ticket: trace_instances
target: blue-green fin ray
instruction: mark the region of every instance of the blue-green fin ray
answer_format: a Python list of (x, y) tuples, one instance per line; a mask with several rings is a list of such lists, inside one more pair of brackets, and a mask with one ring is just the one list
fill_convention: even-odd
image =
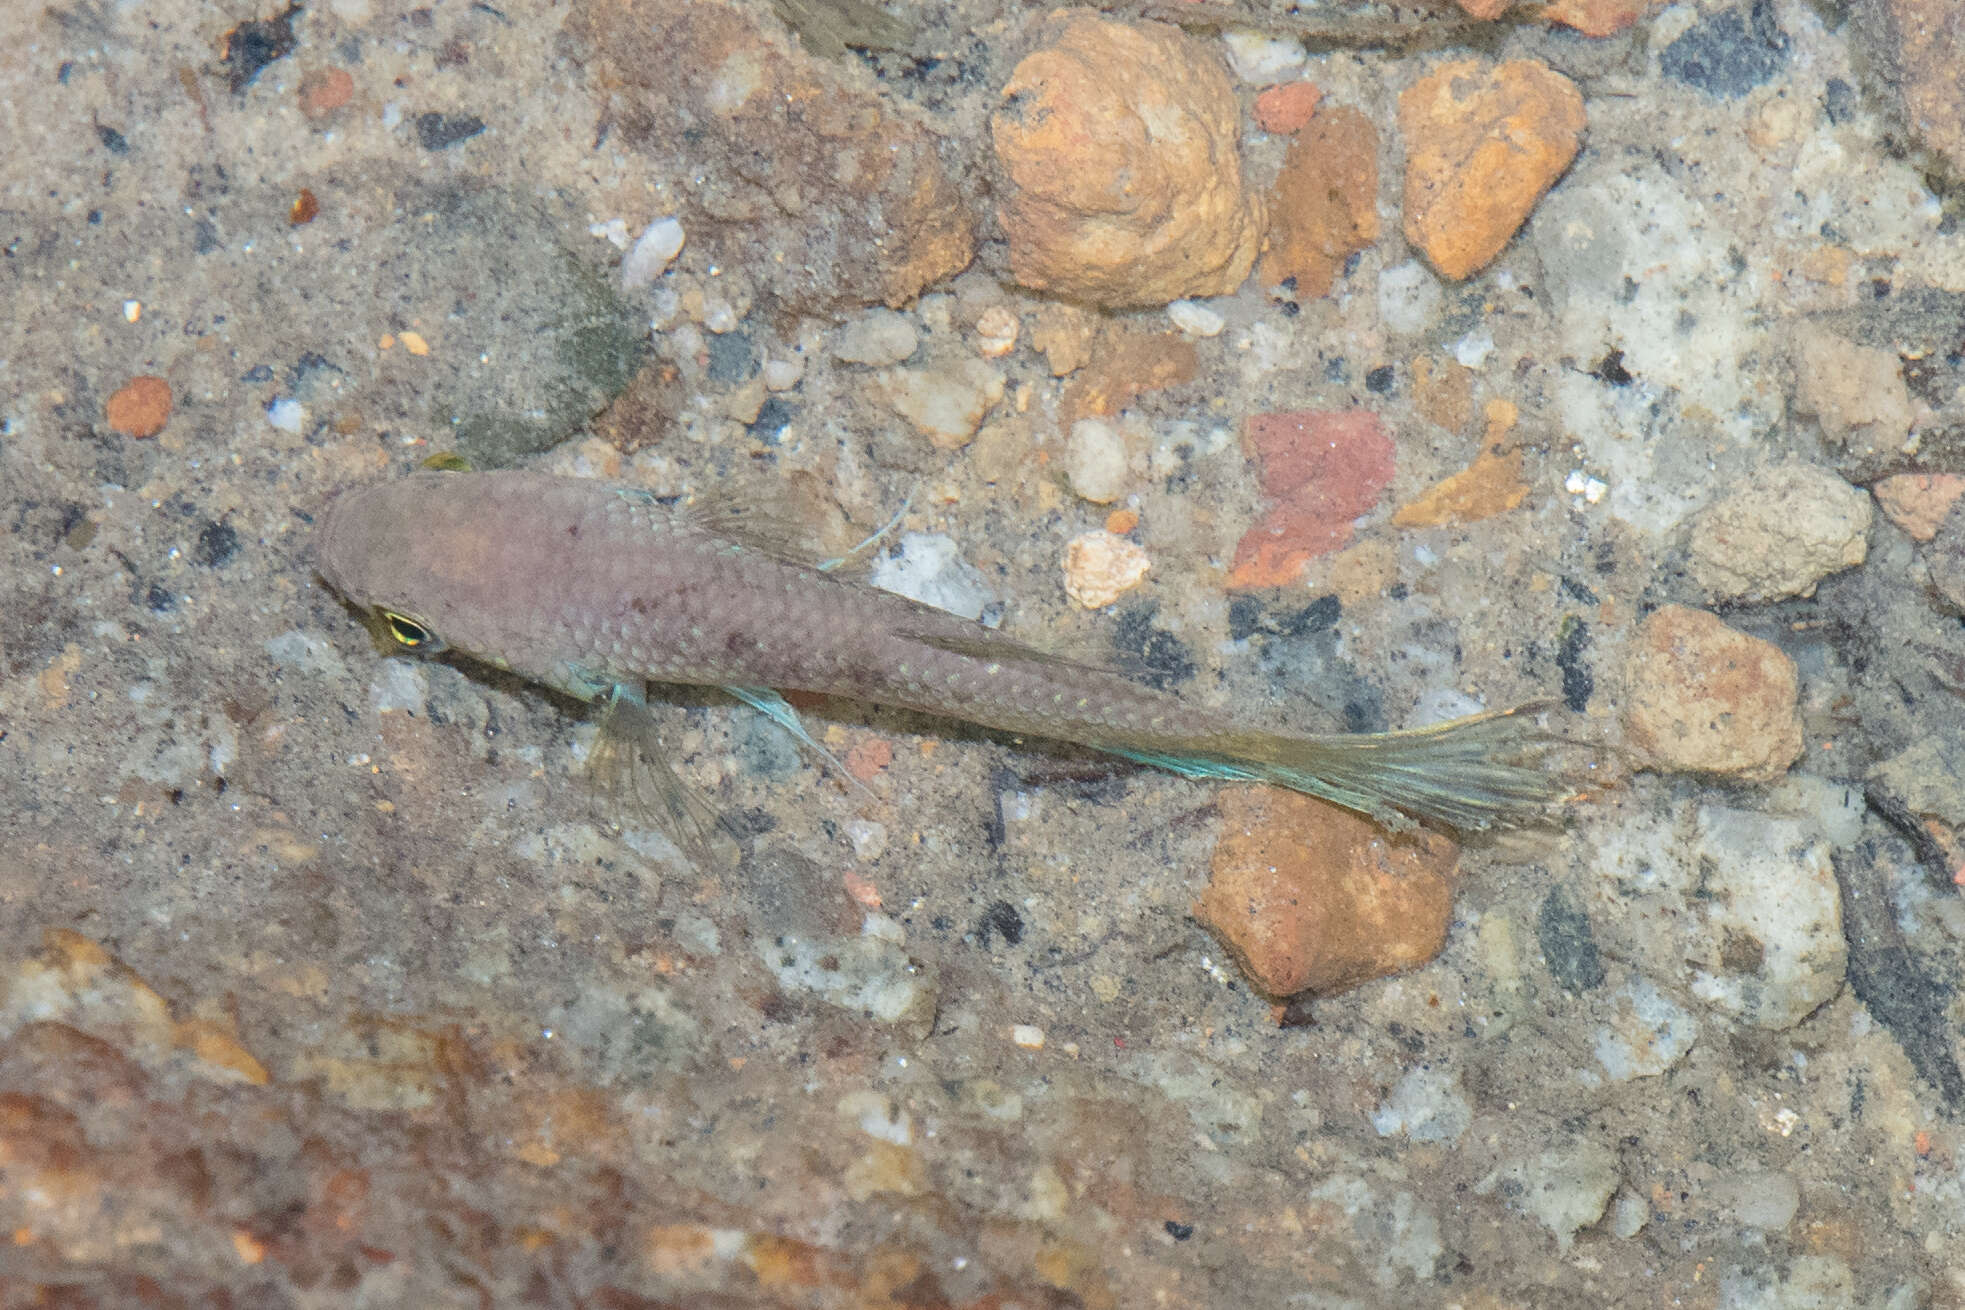
[(867, 795), (872, 794), (837, 758), (814, 738), (804, 726), (795, 709), (777, 692), (768, 688), (737, 686), (724, 686), (725, 692), (763, 714), (786, 731), (802, 746), (837, 770), (841, 776)]

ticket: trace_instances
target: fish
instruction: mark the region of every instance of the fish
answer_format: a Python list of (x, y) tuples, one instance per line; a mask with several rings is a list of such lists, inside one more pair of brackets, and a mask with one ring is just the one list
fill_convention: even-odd
[(1189, 778), (1282, 786), (1354, 810), (1395, 831), (1421, 822), (1470, 831), (1545, 814), (1570, 788), (1540, 761), (1539, 705), (1479, 714), (1417, 729), (1372, 733), (1305, 733), (1278, 727), (1247, 713), (1198, 705), (1091, 661), (1054, 653), (830, 569), (769, 514), (721, 502), (673, 503), (642, 488), (520, 470), (421, 473), (343, 491), (319, 522), (315, 563), (323, 580), (402, 650), (428, 655), (451, 651), (603, 708), (598, 757), (653, 769), (655, 817), (698, 841), (715, 823), (667, 766), (647, 692), (649, 683), (720, 687), (783, 724), (802, 744), (824, 755), (782, 693), (803, 692), (892, 706), (1018, 735), (1071, 743)]

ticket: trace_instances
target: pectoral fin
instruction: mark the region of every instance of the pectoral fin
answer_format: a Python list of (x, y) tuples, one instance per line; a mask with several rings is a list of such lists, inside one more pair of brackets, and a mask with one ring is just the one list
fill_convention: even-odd
[(661, 742), (658, 726), (641, 690), (618, 683), (610, 689), (599, 725), (600, 731), (590, 762), (598, 786), (617, 796), (671, 840), (692, 861), (703, 866), (734, 863), (740, 848), (715, 807), (676, 773)]
[(841, 776), (869, 795), (873, 794), (846, 770), (844, 764), (808, 733), (792, 706), (774, 690), (767, 688), (727, 686), (722, 690), (763, 714), (790, 734), (799, 744), (836, 769)]

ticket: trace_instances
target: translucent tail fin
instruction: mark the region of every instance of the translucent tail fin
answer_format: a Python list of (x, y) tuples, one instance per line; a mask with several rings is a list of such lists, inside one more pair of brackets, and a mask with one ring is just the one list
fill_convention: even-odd
[(1113, 753), (1190, 777), (1265, 783), (1289, 788), (1353, 809), (1394, 830), (1409, 827), (1415, 818), (1467, 831), (1532, 818), (1573, 790), (1560, 769), (1545, 768), (1539, 757), (1545, 748), (1562, 740), (1536, 725), (1538, 704), (1454, 720), (1424, 728), (1373, 734), (1295, 736), (1242, 732), (1199, 744), (1192, 753), (1114, 748)]

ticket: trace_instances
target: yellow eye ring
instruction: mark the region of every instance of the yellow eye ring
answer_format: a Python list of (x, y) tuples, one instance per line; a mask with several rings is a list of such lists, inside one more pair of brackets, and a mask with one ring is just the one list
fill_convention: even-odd
[(428, 646), (441, 646), (441, 640), (420, 621), (393, 611), (383, 610), (378, 613), (390, 636), (404, 648), (419, 649)]

